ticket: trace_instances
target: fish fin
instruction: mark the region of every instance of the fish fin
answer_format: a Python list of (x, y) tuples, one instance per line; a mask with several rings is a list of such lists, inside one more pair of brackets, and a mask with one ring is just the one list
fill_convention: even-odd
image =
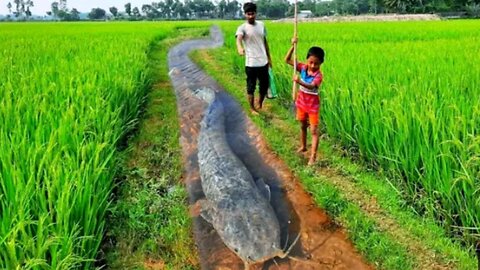
[(256, 181), (256, 183), (257, 187), (262, 195), (269, 201), (270, 201), (271, 197), (271, 193), (270, 186), (265, 183), (263, 179), (264, 178), (258, 178)]
[(196, 89), (193, 91), (196, 97), (202, 100), (203, 100), (209, 104), (211, 104), (215, 99), (215, 95), (216, 95), (214, 90), (208, 87), (202, 87), (197, 89)]
[(202, 200), (200, 201), (201, 207), (200, 216), (206, 221), (211, 224), (213, 223), (213, 216), (215, 215), (215, 211), (210, 201), (206, 200)]

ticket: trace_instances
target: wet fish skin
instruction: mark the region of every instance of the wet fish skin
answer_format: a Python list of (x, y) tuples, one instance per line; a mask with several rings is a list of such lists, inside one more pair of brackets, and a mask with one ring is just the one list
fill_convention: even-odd
[(216, 97), (212, 89), (205, 88), (195, 91), (197, 96), (209, 103), (202, 121), (198, 142), (198, 156), (202, 186), (206, 199), (201, 202), (201, 215), (213, 226), (224, 243), (246, 263), (255, 263), (265, 261), (283, 253), (280, 244), (280, 228), (278, 220), (268, 200), (262, 195), (249, 171), (233, 152), (228, 144), (225, 133), (225, 117), (223, 105)]

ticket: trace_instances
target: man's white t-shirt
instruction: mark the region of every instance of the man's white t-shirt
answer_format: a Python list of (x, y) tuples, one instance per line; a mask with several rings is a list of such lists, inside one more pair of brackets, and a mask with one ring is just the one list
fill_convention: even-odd
[(243, 40), (245, 52), (245, 65), (249, 67), (259, 67), (267, 65), (268, 61), (264, 40), (266, 37), (267, 33), (263, 22), (255, 21), (255, 24), (253, 25), (246, 22), (241, 25), (237, 28), (236, 35), (237, 36), (241, 35)]

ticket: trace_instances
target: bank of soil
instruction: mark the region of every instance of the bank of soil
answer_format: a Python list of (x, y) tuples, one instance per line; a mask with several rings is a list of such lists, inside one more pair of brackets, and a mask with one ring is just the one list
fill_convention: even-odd
[[(375, 15), (371, 15), (339, 16), (329, 16), (306, 18), (299, 18), (298, 21), (301, 22), (337, 22), (344, 21), (348, 22), (371, 21), (422, 21), (441, 20), (441, 17), (435, 14), (379, 14)], [(277, 20), (274, 22), (293, 22), (293, 18), (286, 18), (284, 19)]]
[(184, 179), (188, 192), (194, 226), (194, 235), (197, 245), (202, 269), (243, 269), (243, 262), (231, 251), (223, 243), (212, 226), (199, 216), (196, 202), (204, 197), (201, 186), (197, 155), (197, 140), (206, 104), (194, 96), (193, 91), (203, 87), (214, 89), (225, 108), (226, 123), (226, 137), (233, 151), (242, 161), (255, 179), (262, 177), (271, 189), (271, 203), (280, 223), (282, 245), (289, 246), (296, 236), (300, 234), (300, 239), (292, 249), (291, 255), (302, 260), (284, 259), (278, 258), (252, 266), (252, 269), (372, 269), (358, 253), (348, 239), (344, 229), (334, 223), (323, 210), (317, 208), (312, 198), (302, 187), (289, 169), (268, 147), (259, 131), (248, 118), (239, 104), (223, 90), (221, 86), (196, 66), (187, 56), (190, 50), (221, 46), (223, 39), (219, 28), (213, 27), (211, 31), (213, 39), (188, 41), (180, 44), (170, 50), (169, 59), (170, 76), (175, 90), (181, 126), (181, 141), (185, 170)]

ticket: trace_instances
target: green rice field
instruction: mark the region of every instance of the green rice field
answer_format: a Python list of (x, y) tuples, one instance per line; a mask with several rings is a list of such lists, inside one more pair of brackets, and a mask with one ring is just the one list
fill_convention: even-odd
[(153, 40), (163, 38), (171, 34), (174, 28), (171, 24), (3, 24), (0, 31), (0, 120), (2, 124), (0, 130), (0, 263), (1, 269), (66, 269), (78, 267), (91, 268), (102, 239), (107, 209), (115, 172), (117, 143), (136, 124), (139, 108), (149, 83), (149, 76), (146, 69), (146, 51)]
[[(397, 185), (408, 200), (422, 214), (434, 216), (442, 222), (448, 231), (461, 235), (468, 243), (480, 238), (480, 66), (480, 20), (463, 20), (465, 21), (338, 23), (299, 23), (298, 61), (304, 60), (309, 47), (320, 46), (326, 50), (326, 59), (322, 69), (325, 79), (321, 92), (321, 115), (324, 131), (341, 142), (344, 147), (359, 153), (372, 164), (394, 173), (398, 180)], [(284, 104), (290, 104), (292, 70), (282, 61), (289, 47), (292, 34), (294, 24), (280, 23), (267, 23), (268, 38), (278, 85)], [(232, 53), (232, 67), (239, 71), (243, 69), (243, 59), (235, 55), (235, 40), (231, 37), (226, 43)], [(238, 24), (222, 24), (225, 33), (234, 33)]]

